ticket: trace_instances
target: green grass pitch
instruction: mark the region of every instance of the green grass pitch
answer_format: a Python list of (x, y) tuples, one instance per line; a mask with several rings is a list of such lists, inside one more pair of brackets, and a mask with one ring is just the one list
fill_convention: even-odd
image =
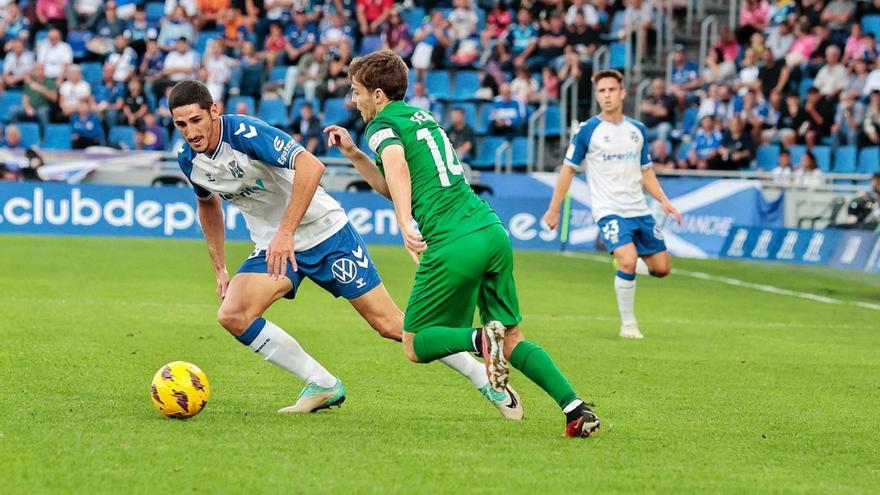
[[(267, 313), (346, 383), (349, 393), (343, 408), (306, 416), (277, 415), (275, 410), (292, 402), (301, 384), (243, 347), (217, 325), (213, 277), (203, 241), (1, 236), (0, 253), (0, 492), (8, 494), (59, 493), (760, 493), (877, 493), (880, 481), (880, 312), (845, 301), (880, 302), (880, 277), (825, 269), (675, 259), (675, 267), (832, 297), (844, 303), (828, 304), (674, 274), (663, 280), (639, 277), (637, 309), (645, 341), (619, 340), (610, 263), (549, 253), (517, 252), (517, 272), (526, 336), (545, 347), (603, 421), (599, 435), (589, 440), (562, 439), (563, 419), (554, 402), (515, 371), (511, 379), (526, 404), (525, 422), (505, 422), (463, 378), (439, 364), (415, 365), (406, 361), (396, 344), (378, 338), (348, 305), (306, 282), (297, 300), (280, 302)], [(186, 421), (164, 419), (150, 404), (148, 384), (156, 368), (177, 359), (194, 362), (205, 370), (212, 386), (212, 398), (201, 415)], [(373, 247), (372, 255), (395, 301), (405, 304), (414, 267), (401, 247)], [(251, 251), (247, 243), (227, 245), (230, 271)]]

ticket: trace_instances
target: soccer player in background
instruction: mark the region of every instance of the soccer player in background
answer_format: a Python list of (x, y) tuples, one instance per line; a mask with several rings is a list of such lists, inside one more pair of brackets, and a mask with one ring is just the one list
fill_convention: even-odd
[(607, 248), (615, 257), (617, 269), (614, 284), (621, 321), (620, 337), (643, 339), (634, 312), (637, 265), (642, 265), (638, 271), (658, 277), (664, 277), (671, 271), (670, 258), (659, 226), (655, 222), (647, 205), (644, 190), (659, 201), (665, 214), (674, 216), (680, 224), (681, 216), (665, 195), (652, 168), (646, 126), (640, 122), (623, 115), (623, 103), (626, 93), (622, 83), (622, 74), (613, 70), (602, 70), (592, 76), (596, 98), (601, 108), (600, 114), (582, 123), (572, 138), (547, 211), (542, 219), (554, 230), (559, 222), (561, 205), (578, 168), (584, 164), (591, 195), (591, 210)]
[[(383, 285), (361, 237), (349, 222), (342, 207), (318, 185), (325, 166), (285, 132), (247, 115), (220, 115), (207, 87), (198, 81), (184, 81), (175, 86), (168, 100), (174, 123), (186, 141), (178, 152), (178, 164), (191, 183), (198, 198), (198, 212), (216, 277), (216, 292), (222, 301), (217, 317), (222, 326), (244, 344), (274, 364), (306, 382), (296, 403), (278, 412), (311, 412), (341, 405), (346, 395), (342, 382), (302, 349), (299, 343), (280, 327), (261, 316), (279, 298), (293, 299), (303, 278), (308, 278), (336, 297), (343, 296), (381, 336), (398, 341), (402, 338), (403, 316)], [(224, 252), (225, 232), (220, 197), (240, 208), (256, 248), (230, 280), (227, 272)], [(468, 378), (505, 417), (521, 420), (523, 408), (512, 405), (508, 393), (491, 390), (483, 365), (465, 353), (454, 354), (441, 361)]]
[[(546, 351), (523, 337), (518, 327), (521, 319), (513, 274), (513, 252), (507, 233), (493, 210), (471, 190), (447, 134), (430, 113), (402, 102), (407, 86), (407, 67), (401, 58), (389, 50), (382, 50), (354, 60), (348, 69), (353, 85), (353, 98), (367, 125), (366, 136), (369, 147), (375, 154), (375, 163), (357, 147), (346, 130), (337, 126), (327, 127), (328, 143), (340, 149), (376, 191), (392, 200), (406, 249), (418, 267), (405, 315), (403, 339), (405, 353), (411, 361), (425, 363), (461, 351), (477, 352), (483, 356), (493, 387), (502, 391), (508, 388), (506, 359), (554, 399), (566, 415), (565, 436), (587, 437), (599, 428), (599, 419), (578, 396)], [(475, 307), (479, 307), (483, 328), (472, 328)]]

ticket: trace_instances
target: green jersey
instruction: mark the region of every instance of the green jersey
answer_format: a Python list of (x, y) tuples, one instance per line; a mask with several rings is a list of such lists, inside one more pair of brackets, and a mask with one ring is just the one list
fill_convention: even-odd
[(488, 204), (474, 193), (468, 183), (458, 158), (444, 130), (428, 112), (400, 101), (391, 101), (369, 123), (366, 129), (366, 139), (369, 147), (375, 154), (375, 161), (381, 173), (385, 173), (381, 158), (381, 154), (385, 147), (393, 144), (402, 145), (410, 173), (412, 193), (412, 214), (425, 241), (431, 245), (439, 245), (494, 224), (501, 224), (500, 220)]

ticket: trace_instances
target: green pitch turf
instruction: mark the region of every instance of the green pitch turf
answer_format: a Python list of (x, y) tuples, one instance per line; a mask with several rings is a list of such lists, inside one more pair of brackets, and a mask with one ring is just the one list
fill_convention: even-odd
[[(515, 371), (511, 381), (523, 396), (527, 420), (507, 423), (463, 378), (439, 364), (415, 365), (406, 361), (396, 344), (378, 338), (344, 300), (335, 300), (308, 282), (295, 302), (281, 301), (267, 316), (295, 335), (305, 348), (344, 380), (350, 394), (342, 409), (306, 416), (278, 415), (275, 410), (292, 402), (301, 385), (236, 342), (214, 321), (218, 304), (203, 242), (2, 236), (0, 242), (0, 492), (5, 494), (62, 493), (671, 493), (876, 493), (880, 480), (880, 311), (854, 306), (846, 301), (880, 302), (880, 277), (822, 269), (711, 261), (675, 260), (676, 268), (833, 297), (843, 303), (828, 304), (674, 274), (663, 281), (639, 277), (637, 309), (645, 341), (619, 340), (610, 263), (549, 253), (517, 252), (517, 271), (526, 335), (546, 348), (603, 421), (599, 435), (589, 440), (562, 439), (563, 419), (554, 402)], [(150, 405), (148, 383), (158, 367), (171, 360), (190, 360), (204, 369), (212, 385), (212, 398), (201, 415), (187, 421), (165, 419)], [(395, 300), (404, 305), (414, 268), (401, 247), (374, 247), (371, 252)], [(250, 245), (235, 242), (227, 247), (230, 271), (250, 252)]]

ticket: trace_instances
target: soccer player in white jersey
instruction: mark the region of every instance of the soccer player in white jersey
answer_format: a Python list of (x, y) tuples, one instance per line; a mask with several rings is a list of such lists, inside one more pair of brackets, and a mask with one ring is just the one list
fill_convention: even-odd
[[(173, 88), (169, 100), (174, 124), (186, 141), (178, 152), (178, 164), (193, 186), (198, 202), (198, 212), (216, 277), (216, 292), (222, 301), (217, 316), (221, 325), (242, 343), (306, 383), (295, 403), (278, 412), (312, 412), (342, 405), (346, 392), (342, 382), (302, 349), (298, 342), (280, 327), (261, 316), (279, 298), (293, 299), (302, 280), (308, 278), (336, 297), (344, 297), (381, 336), (401, 342), (404, 316), (384, 287), (359, 233), (351, 226), (342, 207), (318, 185), (325, 166), (285, 132), (247, 115), (220, 115), (207, 87), (198, 81), (182, 81)], [(224, 254), (225, 232), (220, 197), (239, 207), (256, 247), (230, 280)], [(522, 409), (519, 399), (491, 388), (483, 364), (462, 352), (441, 361), (466, 377), (508, 419), (522, 419)]]
[(623, 76), (613, 69), (596, 72), (592, 79), (601, 112), (580, 125), (570, 144), (547, 211), (542, 219), (554, 230), (559, 223), (560, 207), (578, 168), (584, 164), (591, 197), (592, 213), (608, 249), (615, 257), (617, 268), (614, 284), (621, 321), (620, 337), (639, 339), (643, 338), (635, 316), (635, 276), (640, 257), (646, 267), (651, 276), (664, 277), (670, 272), (671, 262), (660, 228), (655, 222), (646, 201), (644, 190), (661, 203), (664, 213), (673, 216), (681, 224), (681, 216), (665, 195), (652, 168), (646, 127), (640, 122), (623, 115), (623, 104), (626, 94), (622, 84)]

